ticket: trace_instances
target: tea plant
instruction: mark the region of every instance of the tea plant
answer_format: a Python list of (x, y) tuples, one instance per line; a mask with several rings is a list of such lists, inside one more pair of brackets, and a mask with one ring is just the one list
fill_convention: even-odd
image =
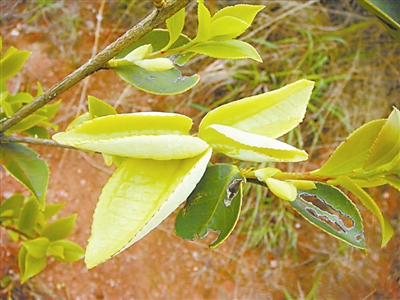
[[(226, 7), (212, 15), (202, 0), (198, 2), (198, 22), (197, 35), (192, 39), (182, 33), (185, 21), (185, 5), (190, 1), (156, 2), (156, 9), (138, 25), (87, 63), (48, 91), (37, 95), (36, 99), (18, 94), (12, 96), (5, 88), (5, 82), (20, 70), (29, 53), (11, 48), (1, 56), (2, 82), (1, 161), (8, 172), (32, 192), (32, 196), (25, 200), (19, 195), (14, 195), (2, 204), (2, 226), (23, 238), (20, 256), (21, 281), (25, 281), (43, 270), (46, 254), (69, 262), (82, 257), (83, 251), (76, 245), (63, 240), (72, 230), (74, 216), (47, 224), (45, 220), (50, 206), (44, 203), (48, 177), (47, 165), (32, 149), (17, 143), (35, 143), (76, 149), (101, 153), (107, 165), (115, 164), (117, 168), (104, 187), (94, 213), (92, 228), (85, 255), (86, 267), (92, 268), (114, 256), (142, 238), (164, 220), (186, 200), (176, 219), (175, 230), (177, 235), (187, 240), (205, 237), (211, 230), (219, 235), (210, 247), (216, 247), (226, 240), (236, 226), (241, 208), (244, 184), (255, 184), (268, 188), (270, 192), (288, 203), (309, 222), (333, 236), (359, 249), (366, 250), (362, 219), (357, 208), (340, 187), (355, 195), (379, 220), (382, 231), (382, 247), (391, 239), (393, 230), (376, 203), (363, 188), (388, 184), (400, 190), (400, 112), (395, 107), (388, 118), (369, 122), (354, 131), (319, 169), (303, 173), (293, 173), (271, 167), (257, 168), (257, 163), (282, 162), (300, 162), (308, 159), (307, 153), (277, 139), (292, 130), (303, 120), (314, 85), (312, 81), (302, 79), (274, 91), (234, 101), (209, 111), (201, 121), (197, 134), (190, 134), (193, 120), (181, 114), (160, 112), (118, 114), (109, 104), (90, 95), (88, 99), (88, 112), (73, 120), (64, 132), (56, 133), (50, 141), (46, 129), (61, 103), (47, 104), (61, 93), (95, 71), (103, 69), (115, 71), (123, 80), (141, 90), (155, 94), (175, 94), (184, 92), (196, 85), (199, 75), (183, 76), (179, 69), (195, 56), (200, 54), (219, 59), (250, 59), (261, 61), (260, 54), (249, 44), (237, 39), (251, 24), (263, 6), (242, 4)], [(234, 160), (231, 164), (210, 164), (212, 153), (220, 153)], [(254, 162), (254, 167), (242, 169), (238, 161)], [(167, 30), (153, 29), (166, 20)], [(29, 211), (34, 211), (37, 218), (25, 217)]]

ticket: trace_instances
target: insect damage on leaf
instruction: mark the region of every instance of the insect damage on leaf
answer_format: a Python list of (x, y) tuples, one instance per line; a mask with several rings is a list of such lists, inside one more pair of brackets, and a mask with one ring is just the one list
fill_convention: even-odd
[(226, 195), (227, 195), (224, 201), (225, 206), (228, 207), (231, 205), (232, 201), (236, 196), (239, 191), (240, 186), (244, 183), (244, 180), (242, 179), (234, 179), (231, 184), (230, 183), (226, 189)]

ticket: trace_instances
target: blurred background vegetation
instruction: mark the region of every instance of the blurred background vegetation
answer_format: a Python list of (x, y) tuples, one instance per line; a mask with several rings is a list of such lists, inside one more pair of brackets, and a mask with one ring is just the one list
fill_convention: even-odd
[[(119, 112), (146, 111), (150, 110), (179, 112), (192, 117), (197, 125), (207, 111), (225, 103), (278, 88), (302, 78), (313, 79), (316, 83), (304, 122), (295, 130), (283, 137), (285, 141), (305, 150), (311, 155), (307, 163), (275, 165), (286, 171), (305, 171), (317, 168), (329, 157), (335, 147), (357, 127), (371, 120), (387, 117), (393, 105), (400, 109), (400, 46), (377, 20), (354, 0), (287, 1), (241, 1), (251, 4), (262, 4), (267, 7), (257, 16), (253, 25), (241, 38), (255, 46), (264, 62), (215, 60), (198, 56), (181, 71), (185, 74), (199, 73), (201, 82), (187, 93), (174, 96), (156, 96), (146, 94), (122, 83), (117, 77), (106, 71), (98, 72), (64, 95), (62, 108), (56, 120), (62, 130), (78, 114), (85, 110), (87, 95), (91, 94), (112, 104)], [(286, 203), (273, 197), (260, 187), (247, 186), (240, 222), (225, 246), (212, 251), (206, 249), (202, 240), (191, 245), (173, 238), (173, 217), (163, 223), (158, 234), (168, 235), (163, 243), (178, 243), (168, 255), (169, 264), (163, 266), (175, 275), (167, 281), (176, 288), (156, 284), (164, 279), (153, 279), (149, 292), (143, 294), (143, 298), (185, 298), (185, 286), (192, 287), (200, 298), (236, 299), (395, 299), (400, 296), (399, 221), (399, 193), (384, 187), (370, 191), (397, 233), (385, 249), (380, 249), (380, 236), (378, 222), (365, 209), (360, 208), (366, 227), (369, 256), (334, 239), (310, 225), (296, 214)], [(12, 82), (15, 92), (23, 87), (28, 78), (33, 86), (38, 79), (46, 90), (142, 19), (152, 7), (152, 1), (123, 0), (107, 1), (87, 1), (17, 0), (1, 2), (1, 33), (5, 48), (11, 45), (34, 52), (23, 75)], [(12, 278), (3, 285), (2, 298), (10, 293), (14, 295), (68, 298), (85, 297), (76, 285), (67, 285), (61, 288), (45, 274), (23, 288)], [(12, 246), (2, 237), (2, 277), (13, 273)], [(190, 257), (203, 264), (198, 269), (187, 274), (182, 271), (188, 263), (180, 260), (179, 250), (189, 246)], [(197, 26), (195, 3), (191, 3), (187, 10), (188, 15), (184, 32), (194, 38)], [(206, 1), (212, 13), (225, 6), (240, 3), (240, 1)], [(90, 225), (90, 218), (79, 223), (85, 230), (76, 232), (84, 247), (85, 233)], [(96, 167), (102, 163), (86, 153), (83, 158)], [(125, 290), (121, 297), (129, 296), (140, 298), (140, 293), (133, 287), (131, 293)], [(107, 277), (126, 279), (122, 272), (106, 273)], [(83, 214), (78, 203), (70, 207), (71, 211)], [(91, 286), (100, 288), (102, 273)], [(111, 292), (101, 292), (111, 298), (116, 295), (115, 286)], [(79, 273), (83, 266), (76, 269), (71, 265), (69, 272)], [(62, 272), (54, 266), (47, 272)], [(222, 157), (215, 157), (214, 161), (227, 161)], [(201, 256), (198, 260), (193, 255), (193, 250)], [(155, 263), (149, 258), (148, 265)], [(140, 251), (138, 246), (133, 251)], [(8, 257), (8, 264), (3, 262)]]

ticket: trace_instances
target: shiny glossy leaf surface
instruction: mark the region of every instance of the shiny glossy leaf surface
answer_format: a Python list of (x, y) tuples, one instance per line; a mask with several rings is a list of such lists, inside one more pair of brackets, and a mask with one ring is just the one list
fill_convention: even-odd
[(31, 191), (38, 201), (41, 209), (44, 208), (46, 192), (49, 175), (49, 170), (46, 162), (38, 157), (38, 153), (23, 145), (19, 144), (4, 144), (6, 143), (0, 145), (0, 162), (9, 173), (18, 181)]
[(209, 146), (201, 139), (188, 135), (192, 124), (192, 120), (185, 116), (177, 114), (163, 113), (142, 113), (124, 114), (100, 117), (83, 123), (65, 132), (54, 135), (53, 139), (60, 143), (71, 145), (80, 149), (95, 151), (100, 152), (105, 154), (141, 158), (148, 158), (162, 160), (179, 159), (196, 156), (205, 151)]
[(222, 59), (242, 59), (249, 58), (262, 63), (262, 60), (255, 48), (249, 44), (243, 41), (239, 40), (224, 40), (222, 41), (206, 41), (199, 43), (195, 44), (186, 50), (186, 51), (208, 56), (213, 58)]
[(235, 166), (226, 164), (218, 164), (207, 168), (206, 172), (203, 177), (189, 197), (185, 206), (179, 213), (176, 219), (175, 229), (178, 236), (188, 240), (194, 240), (196, 237), (203, 238), (211, 231), (218, 233), (218, 238), (209, 247), (214, 248), (221, 244), (232, 232), (239, 218), (243, 194), (242, 188), (245, 180), (239, 169)]
[(314, 82), (306, 80), (300, 80), (279, 89), (259, 95), (246, 98), (223, 105), (213, 110), (206, 115), (201, 122), (199, 130), (199, 136), (202, 137), (202, 131), (212, 124), (226, 125), (247, 132), (261, 135), (272, 138), (276, 138), (288, 132), (298, 125), (303, 120), (314, 83)]
[(122, 161), (103, 189), (94, 213), (91, 236), (87, 247), (85, 261), (88, 268), (92, 268), (97, 265), (122, 251), (146, 235), (172, 213), (190, 194), (203, 175), (211, 155), (211, 148), (204, 153), (196, 157), (180, 160), (156, 161), (158, 160), (128, 158)]
[(298, 190), (296, 199), (288, 203), (295, 209), (307, 220), (312, 224), (333, 236), (355, 247), (360, 248), (365, 250), (365, 240), (362, 221), (361, 217), (356, 207), (350, 199), (338, 189), (332, 186), (320, 183), (316, 183), (316, 189), (304, 191)]
[(287, 161), (294, 162), (306, 160), (308, 157), (307, 153), (292, 146), (274, 139), (268, 137), (239, 130), (229, 126), (219, 125), (210, 125), (203, 131), (200, 137), (212, 146), (215, 151), (220, 152), (230, 157), (244, 161), (263, 162), (289, 162)]

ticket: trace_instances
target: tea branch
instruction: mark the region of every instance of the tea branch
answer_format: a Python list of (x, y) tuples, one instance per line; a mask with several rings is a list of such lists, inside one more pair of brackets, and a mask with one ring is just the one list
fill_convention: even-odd
[[(33, 113), (76, 84), (88, 76), (102, 69), (106, 64), (110, 60), (122, 51), (131, 45), (143, 36), (151, 31), (156, 27), (163, 23), (169, 18), (193, 0), (176, 0), (174, 1), (163, 2), (162, 8), (155, 8), (148, 16), (103, 50), (79, 68), (63, 79), (32, 102), (23, 107), (13, 115), (6, 119), (1, 120), (0, 125), (0, 133), (4, 132), (8, 129), (17, 124), (29, 115)], [(4, 140), (5, 136), (1, 135), (1, 139)]]
[(73, 149), (77, 150), (78, 149), (72, 146), (61, 144), (53, 140), (47, 139), (43, 139), (30, 137), (14, 136), (8, 136), (2, 135), (1, 138), (1, 143), (25, 143), (29, 144), (40, 145), (56, 147), (62, 148)]

